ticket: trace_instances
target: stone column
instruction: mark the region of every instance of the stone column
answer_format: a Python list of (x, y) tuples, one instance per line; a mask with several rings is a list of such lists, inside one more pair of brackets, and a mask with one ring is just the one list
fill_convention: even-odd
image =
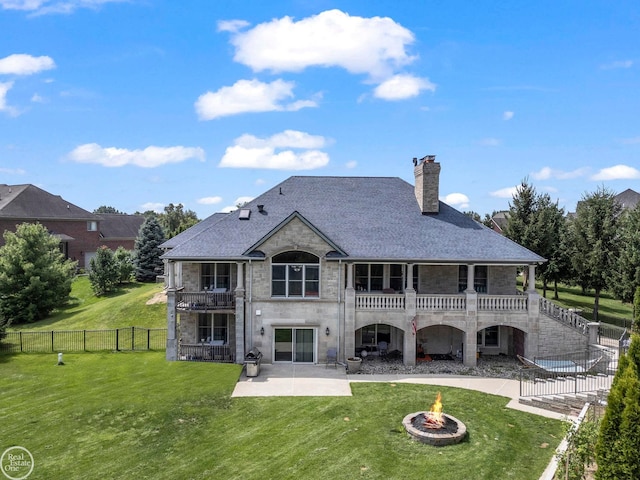
[(528, 268), (528, 282), (527, 291), (530, 292), (535, 292), (535, 265), (529, 265)]
[(408, 264), (407, 283), (405, 293), (405, 302), (406, 326), (404, 330), (403, 361), (405, 365), (412, 366), (416, 365), (416, 336), (413, 332), (413, 327), (412, 325), (414, 318), (417, 323), (417, 299), (416, 292), (413, 287), (413, 264)]
[(467, 366), (476, 366), (477, 362), (477, 331), (478, 327), (477, 322), (477, 300), (478, 294), (472, 289), (470, 292), (467, 288), (466, 295), (466, 317), (465, 338), (463, 362)]
[(173, 290), (175, 289), (175, 262), (169, 260), (167, 265), (168, 267), (168, 289)]
[(167, 331), (166, 354), (166, 360), (170, 361), (174, 361), (178, 360), (178, 342), (177, 323), (176, 318), (177, 314), (176, 309), (176, 294), (175, 289), (167, 289)]
[(355, 295), (355, 290), (353, 286), (353, 264), (347, 262), (346, 266), (347, 270), (347, 287), (345, 288), (344, 305), (344, 347), (342, 351), (344, 358), (340, 359), (346, 361), (347, 357), (355, 356), (355, 308), (356, 304)]
[(475, 265), (468, 265), (467, 268), (467, 286), (466, 291), (471, 293), (475, 293)]
[(599, 322), (590, 322), (587, 324), (588, 330), (588, 345), (597, 345), (598, 343), (598, 328), (600, 324)]
[(235, 291), (235, 363), (243, 363), (245, 355), (245, 304), (244, 267), (244, 263), (240, 262), (237, 262), (237, 283)]

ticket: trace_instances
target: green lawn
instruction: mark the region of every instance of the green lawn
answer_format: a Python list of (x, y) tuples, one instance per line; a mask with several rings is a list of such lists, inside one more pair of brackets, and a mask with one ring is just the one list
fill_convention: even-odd
[(132, 283), (124, 285), (117, 291), (102, 297), (96, 297), (93, 293), (87, 276), (79, 276), (73, 280), (70, 302), (64, 307), (56, 311), (46, 319), (29, 324), (11, 326), (10, 330), (27, 330), (31, 331), (46, 330), (95, 330), (121, 328), (135, 326), (149, 328), (166, 328), (166, 303), (159, 303), (151, 305), (146, 305), (147, 301), (163, 290), (163, 285), (154, 283)]
[[(36, 466), (29, 480), (42, 479), (269, 479), (273, 478), (310, 479), (388, 479), (392, 478), (453, 480), (496, 479), (538, 480), (565, 431), (562, 422), (505, 408), (508, 399), (466, 390), (402, 384), (353, 384), (354, 397), (229, 398), (242, 366), (164, 361), (164, 353), (135, 353), (65, 354), (65, 366), (56, 366), (57, 355), (27, 354), (0, 356), (0, 417), (2, 421), (0, 451), (15, 445), (27, 448), (34, 456)], [(405, 414), (429, 408), (438, 390), (442, 392), (445, 411), (465, 422), (469, 432), (468, 439), (459, 445), (437, 448), (411, 441), (400, 425)]]

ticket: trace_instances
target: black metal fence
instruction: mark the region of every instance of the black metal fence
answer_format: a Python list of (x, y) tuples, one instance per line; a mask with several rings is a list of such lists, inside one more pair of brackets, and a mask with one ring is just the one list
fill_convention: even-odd
[(611, 349), (590, 347), (584, 351), (552, 356), (536, 357), (531, 361), (534, 365), (522, 369), (520, 373), (520, 397), (563, 395), (604, 391), (609, 390), (613, 376), (617, 370), (618, 358), (617, 352)]
[(34, 353), (67, 352), (125, 351), (162, 350), (166, 348), (167, 329), (160, 328), (150, 329), (139, 327), (129, 327), (109, 330), (40, 331), (7, 331), (5, 338), (0, 341), (0, 353), (17, 353), (21, 352)]

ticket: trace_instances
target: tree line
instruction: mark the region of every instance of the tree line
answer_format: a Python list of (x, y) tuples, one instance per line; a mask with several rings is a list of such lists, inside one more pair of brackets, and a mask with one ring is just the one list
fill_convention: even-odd
[[(502, 230), (505, 236), (548, 260), (536, 268), (536, 277), (542, 281), (543, 296), (547, 296), (547, 290), (553, 285), (554, 299), (558, 299), (558, 283), (581, 287), (584, 293), (594, 291), (593, 321), (598, 321), (599, 300), (603, 291), (610, 291), (618, 300), (630, 304), (640, 287), (640, 203), (634, 209), (625, 209), (616, 201), (614, 193), (603, 186), (591, 193), (584, 194), (577, 206), (575, 214), (567, 215), (547, 193), (541, 194), (525, 179), (519, 185), (506, 214), (506, 227)], [(491, 227), (491, 217), (487, 215), (482, 223)], [(464, 212), (479, 221), (479, 215), (473, 212)]]

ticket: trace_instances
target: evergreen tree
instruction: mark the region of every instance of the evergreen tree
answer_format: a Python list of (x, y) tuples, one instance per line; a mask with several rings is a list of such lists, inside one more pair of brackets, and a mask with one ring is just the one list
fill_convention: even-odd
[(138, 236), (135, 242), (134, 258), (135, 268), (135, 276), (138, 281), (155, 281), (156, 276), (163, 273), (163, 262), (160, 258), (163, 252), (159, 247), (165, 240), (163, 230), (155, 216), (148, 216), (140, 228)]
[(94, 214), (99, 214), (103, 213), (110, 214), (123, 214), (125, 213), (118, 210), (111, 206), (102, 205), (93, 211)]
[(131, 281), (135, 267), (134, 266), (134, 261), (132, 252), (128, 251), (123, 247), (121, 246), (117, 248), (114, 254), (118, 272), (118, 282), (122, 284), (123, 283), (127, 283)]
[(65, 259), (59, 248), (59, 240), (48, 233), (47, 229), (40, 224), (31, 224), (25, 223), (17, 226), (16, 232), (5, 231), (4, 235), (5, 245), (0, 248), (0, 323), (6, 327), (9, 323), (19, 324), (32, 322), (45, 318), (56, 308), (63, 305), (68, 301), (76, 263)]
[(601, 292), (610, 284), (614, 272), (619, 249), (619, 220), (622, 207), (615, 200), (612, 192), (602, 187), (592, 194), (584, 196), (577, 206), (576, 216), (570, 224), (571, 228), (572, 248), (572, 266), (577, 274), (583, 288), (592, 288), (595, 293), (593, 321), (598, 321), (598, 311)]
[[(534, 229), (537, 204), (537, 194), (534, 187), (528, 183), (528, 179), (524, 178), (513, 197), (509, 205), (509, 211), (507, 215), (507, 223), (503, 231), (506, 237), (527, 248), (537, 253), (535, 249), (536, 245), (535, 239), (537, 234)], [(527, 277), (525, 277), (525, 283), (524, 287), (526, 288)]]
[(112, 250), (105, 246), (102, 246), (98, 248), (95, 256), (90, 259), (90, 267), (89, 278), (93, 292), (97, 296), (103, 295), (113, 290), (119, 279), (119, 273), (117, 264)]
[(539, 266), (537, 270), (537, 276), (542, 279), (543, 285), (543, 295), (545, 299), (549, 281), (553, 281), (555, 286), (555, 295), (557, 299), (557, 282), (563, 278), (565, 253), (562, 249), (562, 238), (565, 227), (564, 210), (558, 207), (558, 204), (552, 202), (549, 194), (545, 194), (538, 197), (536, 203), (533, 224), (535, 235), (532, 239), (534, 251), (547, 259), (547, 262)]

